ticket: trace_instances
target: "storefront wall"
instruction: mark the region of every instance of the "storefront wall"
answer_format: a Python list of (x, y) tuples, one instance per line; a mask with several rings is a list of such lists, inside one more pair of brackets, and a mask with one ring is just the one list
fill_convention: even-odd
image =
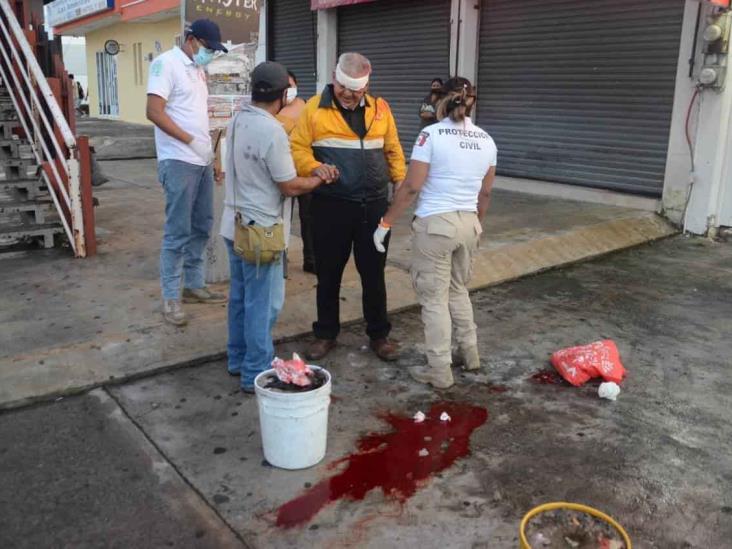
[(176, 36), (180, 35), (181, 24), (179, 16), (153, 23), (121, 23), (91, 32), (86, 35), (86, 50), (89, 80), (89, 103), (91, 116), (100, 116), (100, 93), (98, 82), (97, 52), (104, 52), (104, 42), (111, 39), (120, 42), (121, 52), (113, 58), (116, 64), (117, 79), (118, 119), (129, 122), (146, 124), (150, 122), (145, 117), (147, 79), (151, 60), (175, 45)]

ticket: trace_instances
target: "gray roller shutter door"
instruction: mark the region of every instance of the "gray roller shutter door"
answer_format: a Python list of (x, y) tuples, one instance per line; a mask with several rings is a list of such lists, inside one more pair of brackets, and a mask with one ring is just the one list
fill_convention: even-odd
[(316, 94), (316, 81), (317, 13), (310, 10), (310, 0), (269, 0), (269, 59), (280, 63), (296, 74), (298, 81), (298, 89), (300, 96), (306, 99)]
[(364, 54), (370, 59), (373, 69), (370, 90), (373, 95), (383, 97), (389, 104), (395, 116), (405, 154), (409, 155), (420, 126), (419, 106), (429, 90), (431, 80), (436, 77), (447, 78), (449, 72), (450, 0), (407, 0), (397, 1), (380, 0), (375, 2), (338, 8), (338, 45), (339, 53), (354, 51)]
[(479, 122), (494, 138), (499, 149), (498, 173), (505, 175), (531, 178), (659, 196), (663, 186), (684, 4), (683, 0), (595, 0), (591, 2), (576, 0), (483, 0), (482, 5), (478, 71)]

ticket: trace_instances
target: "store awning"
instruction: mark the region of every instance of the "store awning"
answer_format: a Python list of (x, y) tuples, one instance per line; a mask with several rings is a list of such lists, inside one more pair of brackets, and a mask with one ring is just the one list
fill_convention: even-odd
[(317, 10), (337, 7), (347, 5), (357, 4), (376, 1), (377, 0), (311, 0), (311, 10)]

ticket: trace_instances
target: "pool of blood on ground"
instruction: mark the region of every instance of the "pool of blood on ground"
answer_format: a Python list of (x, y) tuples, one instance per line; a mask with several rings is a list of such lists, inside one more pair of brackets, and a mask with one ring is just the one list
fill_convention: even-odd
[[(363, 500), (367, 493), (374, 489), (380, 489), (386, 498), (403, 503), (416, 493), (422, 483), (433, 475), (450, 467), (454, 462), (470, 453), (469, 443), (472, 432), (487, 421), (488, 413), (485, 408), (454, 402), (441, 402), (432, 406), (424, 422), (416, 423), (413, 418), (388, 413), (379, 416), (394, 429), (387, 433), (372, 433), (364, 436), (357, 442), (357, 451), (331, 464), (331, 468), (345, 463), (341, 472), (316, 484), (301, 495), (281, 506), (277, 511), (276, 525), (283, 528), (289, 528), (306, 523), (328, 504), (340, 499), (356, 501)], [(451, 421), (441, 421), (440, 416), (444, 412), (450, 415)], [(421, 450), (428, 450), (428, 455), (420, 456)]]

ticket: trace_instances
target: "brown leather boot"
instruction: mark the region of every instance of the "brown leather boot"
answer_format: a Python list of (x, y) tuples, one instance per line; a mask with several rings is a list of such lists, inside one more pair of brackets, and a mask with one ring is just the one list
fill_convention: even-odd
[(316, 338), (309, 346), (306, 352), (306, 358), (309, 360), (318, 361), (325, 357), (336, 345), (336, 340)]
[(400, 349), (398, 344), (386, 338), (377, 339), (371, 340), (370, 345), (371, 348), (374, 352), (381, 360), (389, 362), (398, 360), (400, 353)]

